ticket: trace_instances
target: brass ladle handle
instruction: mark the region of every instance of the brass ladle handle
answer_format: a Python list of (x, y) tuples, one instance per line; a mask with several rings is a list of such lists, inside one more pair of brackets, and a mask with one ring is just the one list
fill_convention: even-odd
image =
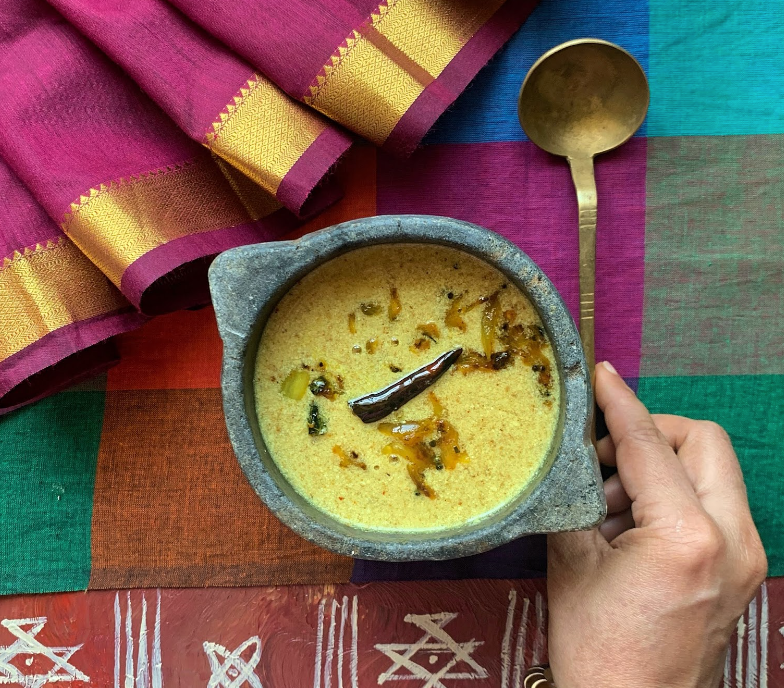
[(568, 158), (577, 195), (579, 218), (579, 268), (580, 314), (579, 318), (580, 334), (588, 366), (590, 379), (593, 380), (595, 363), (595, 278), (597, 210), (597, 194), (592, 156)]

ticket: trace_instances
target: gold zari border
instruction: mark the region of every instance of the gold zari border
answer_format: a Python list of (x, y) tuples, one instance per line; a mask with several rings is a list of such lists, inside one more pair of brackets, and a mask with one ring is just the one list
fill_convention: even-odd
[(112, 312), (130, 305), (97, 268), (65, 236), (17, 252), (0, 262), (0, 345), (0, 361), (7, 359), (55, 330), (82, 320)]
[(205, 145), (213, 152), (241, 171), (256, 183), (274, 195), (284, 177), (327, 126), (319, 115), (302, 106), (261, 75), (255, 73), (220, 114), (205, 137)]
[(218, 156), (213, 153), (213, 160), (251, 218), (256, 219), (263, 217), (282, 207), (277, 200), (253, 180)]
[(117, 286), (121, 285), (122, 275), (129, 266), (148, 252), (173, 240), (187, 236), (246, 223), (267, 215), (280, 206), (271, 196), (265, 204), (257, 203), (252, 207), (238, 198), (227, 179), (206, 151), (205, 156), (182, 164), (104, 184), (90, 190), (71, 205), (62, 224), (63, 230), (79, 249)]
[(303, 99), (306, 103), (380, 146), (384, 143), (396, 124), (428, 85), (437, 77), (473, 36), (503, 4), (505, 0), (390, 0), (381, 4), (364, 25), (350, 34), (342, 45), (338, 47), (310, 87), (310, 93)]

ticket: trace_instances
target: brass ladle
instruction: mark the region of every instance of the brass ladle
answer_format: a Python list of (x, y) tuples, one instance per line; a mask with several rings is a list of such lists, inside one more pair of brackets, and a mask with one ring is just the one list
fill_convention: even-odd
[(643, 123), (649, 102), (648, 82), (641, 66), (629, 53), (614, 44), (597, 39), (578, 39), (560, 45), (547, 52), (532, 66), (525, 79), (519, 95), (518, 111), (521, 124), (529, 139), (547, 152), (567, 158), (577, 194), (579, 217), (579, 233), (580, 333), (592, 381), (595, 362), (595, 292), (595, 273), (597, 196), (593, 164), (593, 156), (612, 149), (626, 142)]

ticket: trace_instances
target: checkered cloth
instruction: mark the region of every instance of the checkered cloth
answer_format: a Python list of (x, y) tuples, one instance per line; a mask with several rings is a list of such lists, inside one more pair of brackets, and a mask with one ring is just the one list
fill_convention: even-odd
[[(473, 221), (511, 238), (541, 265), (575, 313), (578, 305), (577, 212), (566, 162), (543, 153), (524, 138), (516, 118), (516, 95), (527, 69), (544, 50), (574, 37), (595, 36), (618, 43), (638, 57), (651, 79), (651, 107), (645, 128), (626, 146), (597, 160), (599, 207), (597, 274), (597, 358), (611, 360), (653, 411), (713, 419), (728, 428), (744, 468), (753, 512), (768, 552), (772, 575), (784, 575), (784, 523), (779, 452), (784, 430), (784, 67), (778, 55), (784, 15), (775, 3), (683, 3), (672, 0), (587, 0), (579, 4), (544, 0), (525, 25), (434, 128), (422, 149), (406, 162), (390, 159), (368, 147), (357, 147), (337, 172), (348, 191), (344, 199), (301, 230), (308, 231), (352, 218), (385, 213), (429, 213)], [(262, 506), (238, 469), (225, 433), (218, 384), (221, 349), (211, 308), (161, 317), (119, 340), (123, 360), (104, 377), (0, 419), (0, 591), (10, 593), (135, 586), (261, 585), (408, 578), (527, 575), (543, 570), (542, 538), (528, 539), (478, 557), (436, 564), (386, 564), (357, 562), (327, 553), (293, 535)]]

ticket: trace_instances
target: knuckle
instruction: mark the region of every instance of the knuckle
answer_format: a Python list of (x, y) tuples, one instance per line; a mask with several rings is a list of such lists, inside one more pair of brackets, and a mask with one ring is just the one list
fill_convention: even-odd
[(643, 444), (659, 446), (666, 444), (665, 438), (656, 426), (652, 423), (641, 423), (636, 424), (630, 428), (627, 434), (623, 439), (632, 444)]
[(757, 588), (764, 582), (767, 577), (768, 569), (768, 565), (767, 558), (763, 555), (755, 560), (752, 565), (752, 568), (750, 574), (750, 582), (755, 590)]
[(764, 581), (767, 576), (768, 570), (768, 563), (765, 551), (758, 537), (757, 541), (749, 553), (749, 561), (747, 573), (748, 580), (748, 584), (754, 589), (760, 586)]
[(698, 421), (700, 430), (708, 437), (724, 442), (727, 444), (731, 445), (730, 437), (724, 428), (716, 422), (707, 420), (709, 421)]
[(689, 559), (692, 563), (698, 566), (715, 563), (724, 557), (726, 550), (726, 542), (720, 529), (711, 519), (705, 516), (698, 516), (689, 524), (686, 539), (688, 545)]

